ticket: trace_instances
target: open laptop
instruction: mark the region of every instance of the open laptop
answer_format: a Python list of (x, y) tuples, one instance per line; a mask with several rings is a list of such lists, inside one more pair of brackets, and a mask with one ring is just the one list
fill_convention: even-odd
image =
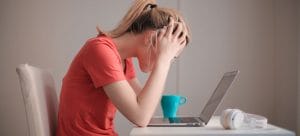
[(239, 72), (240, 71), (231, 71), (233, 72), (228, 72), (224, 74), (221, 80), (214, 91), (212, 95), (206, 104), (199, 117), (180, 117), (170, 118), (156, 117), (152, 118), (148, 126), (149, 127), (188, 127), (186, 126), (193, 127), (198, 127), (205, 126), (209, 121), (224, 97), (227, 91), (233, 82)]

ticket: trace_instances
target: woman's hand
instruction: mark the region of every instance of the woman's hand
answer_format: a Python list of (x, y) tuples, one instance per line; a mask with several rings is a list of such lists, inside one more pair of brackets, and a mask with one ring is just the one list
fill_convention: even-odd
[[(160, 30), (157, 40), (158, 40), (157, 61), (164, 61), (171, 62), (172, 59), (178, 57), (178, 56), (182, 51), (184, 48), (186, 44), (186, 39), (187, 31), (183, 23), (178, 22), (174, 22), (174, 18), (170, 18), (170, 22), (169, 25)], [(175, 28), (175, 32), (174, 30)]]

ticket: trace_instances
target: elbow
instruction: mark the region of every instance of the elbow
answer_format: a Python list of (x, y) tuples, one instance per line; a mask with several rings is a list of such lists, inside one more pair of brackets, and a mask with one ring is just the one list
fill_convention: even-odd
[(150, 119), (142, 118), (143, 119), (139, 119), (132, 122), (138, 127), (147, 127), (150, 121)]
[(138, 127), (142, 127), (143, 128), (148, 126), (148, 122), (135, 122), (137, 123), (133, 123)]

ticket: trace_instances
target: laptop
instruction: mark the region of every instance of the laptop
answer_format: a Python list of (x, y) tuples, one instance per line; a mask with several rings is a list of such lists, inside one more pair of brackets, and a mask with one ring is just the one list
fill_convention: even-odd
[(226, 93), (236, 77), (239, 72), (238, 70), (236, 71), (228, 72), (224, 74), (222, 78), (218, 84), (212, 95), (209, 99), (204, 108), (199, 116), (193, 117), (181, 117), (169, 118), (157, 117), (153, 117), (148, 125), (148, 127), (202, 127), (206, 125), (209, 121), (224, 97)]

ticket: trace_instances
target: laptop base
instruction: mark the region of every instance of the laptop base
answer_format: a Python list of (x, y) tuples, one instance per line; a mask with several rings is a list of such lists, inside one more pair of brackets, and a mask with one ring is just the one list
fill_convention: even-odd
[(154, 117), (156, 118), (152, 118), (150, 122), (152, 122), (147, 126), (150, 127), (202, 127), (204, 126), (204, 122), (203, 122), (197, 117), (180, 117), (170, 118)]

